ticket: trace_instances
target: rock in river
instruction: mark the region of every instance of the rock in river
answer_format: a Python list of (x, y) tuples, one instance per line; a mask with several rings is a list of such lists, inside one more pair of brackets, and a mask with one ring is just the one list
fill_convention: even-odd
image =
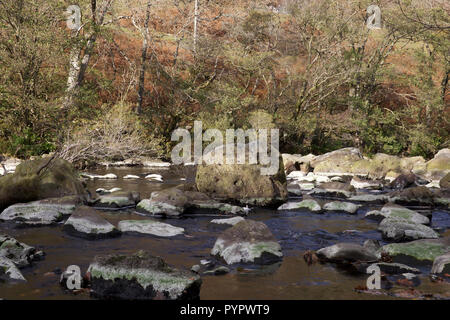
[(16, 266), (20, 268), (28, 266), (34, 261), (40, 259), (44, 255), (42, 251), (36, 251), (36, 249), (24, 243), (22, 243), (11, 237), (0, 233), (0, 256), (8, 259), (13, 262)]
[(71, 164), (64, 160), (56, 158), (49, 163), (49, 158), (22, 162), (16, 169), (15, 173), (0, 177), (0, 210), (16, 203), (22, 203), (49, 198), (61, 197), (69, 195), (76, 195), (82, 197), (86, 197), (86, 191), (81, 181), (78, 180), (78, 174)]
[(26, 281), (26, 280), (22, 274), (16, 266), (11, 260), (4, 257), (0, 256), (0, 282), (1, 280), (14, 281)]
[(137, 192), (117, 192), (110, 195), (104, 195), (100, 196), (92, 202), (92, 206), (99, 208), (118, 209), (133, 207), (140, 201), (140, 194)]
[[(283, 162), (279, 155), (279, 165), (274, 175), (264, 175), (261, 171), (264, 166), (257, 164), (202, 164), (197, 167), (196, 184), (198, 191), (205, 193), (215, 199), (219, 199), (235, 201), (245, 204), (261, 206), (273, 206), (286, 201), (288, 193), (286, 179)], [(225, 146), (221, 146), (213, 150), (218, 154), (225, 154)], [(248, 149), (252, 143), (244, 146), (247, 159), (249, 154)], [(210, 158), (210, 154), (204, 155), (204, 160)]]
[(405, 243), (394, 243), (383, 246), (380, 250), (390, 255), (394, 260), (394, 262), (403, 262), (403, 260), (412, 260), (421, 262), (432, 263), (437, 257), (449, 252), (450, 252), (450, 236), (445, 238), (435, 239), (425, 239), (417, 240)]
[(348, 198), (354, 195), (355, 191), (354, 187), (349, 184), (337, 182), (328, 182), (330, 183), (326, 183), (319, 185), (321, 186), (317, 188), (308, 193), (314, 195), (326, 197)]
[(377, 229), (382, 232), (383, 239), (397, 242), (404, 241), (408, 241), (422, 239), (435, 239), (439, 238), (439, 234), (429, 227), (422, 224), (418, 223), (411, 222), (402, 218), (394, 217), (389, 217), (382, 220)]
[(316, 200), (312, 199), (306, 199), (300, 202), (289, 202), (282, 205), (277, 209), (280, 210), (293, 210), (306, 209), (312, 212), (319, 213), (323, 210), (322, 209), (320, 205)]
[(182, 234), (184, 233), (184, 229), (179, 227), (172, 226), (172, 225), (152, 220), (124, 220), (119, 222), (118, 229), (122, 232), (133, 232), (143, 234), (153, 235), (161, 237), (171, 237)]
[(327, 203), (323, 206), (323, 209), (329, 211), (346, 212), (350, 214), (355, 214), (360, 206), (349, 202), (335, 201)]
[(201, 283), (202, 282), (199, 276), (189, 271), (181, 271), (167, 265), (162, 258), (152, 256), (146, 252), (140, 251), (132, 255), (117, 255), (97, 256), (88, 268), (88, 274), (90, 274), (92, 295), (102, 299), (123, 299), (132, 300), (155, 299), (182, 300), (195, 300), (199, 298)]
[(137, 209), (139, 212), (159, 216), (159, 215), (171, 217), (176, 217), (181, 216), (188, 204), (189, 199), (184, 193), (183, 191), (177, 188), (164, 189), (166, 190), (152, 192), (150, 199), (145, 199), (137, 204)]
[(263, 223), (247, 219), (238, 223), (231, 228), (224, 231), (217, 239), (210, 254), (221, 257), (228, 264), (240, 263), (271, 264), (280, 261), (283, 255), (281, 251), (281, 247), (267, 226)]
[(30, 225), (50, 225), (61, 221), (64, 215), (69, 215), (74, 211), (76, 207), (82, 203), (79, 197), (75, 196), (68, 196), (60, 198), (53, 198), (35, 201), (29, 203), (19, 204), (14, 204), (3, 211), (0, 215), (0, 220), (7, 221), (15, 221), (21, 224)]
[(431, 273), (436, 274), (450, 274), (450, 252), (446, 253), (446, 254), (436, 257), (433, 263)]
[(398, 205), (392, 204), (387, 204), (379, 211), (375, 210), (367, 213), (365, 217), (379, 221), (387, 217), (400, 218), (404, 219), (412, 223), (429, 224), (430, 222), (429, 218), (414, 211)]
[(359, 261), (374, 261), (378, 260), (376, 254), (369, 249), (356, 243), (339, 243), (334, 245), (320, 249), (316, 253), (320, 260), (330, 262), (347, 263)]
[(233, 226), (238, 223), (245, 220), (244, 218), (240, 217), (231, 217), (233, 218), (221, 219), (212, 219), (210, 223), (222, 225), (226, 225)]
[(113, 225), (100, 216), (95, 210), (89, 207), (85, 206), (81, 206), (76, 209), (71, 216), (64, 225), (63, 230), (73, 235), (82, 237), (90, 239), (97, 239), (113, 237), (120, 235), (120, 231), (116, 229)]

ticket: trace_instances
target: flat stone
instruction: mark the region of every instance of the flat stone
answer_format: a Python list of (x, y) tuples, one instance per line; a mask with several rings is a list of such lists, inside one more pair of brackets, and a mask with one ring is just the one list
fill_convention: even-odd
[(178, 227), (172, 226), (172, 225), (152, 220), (124, 220), (119, 222), (118, 229), (122, 232), (134, 232), (142, 234), (153, 235), (161, 237), (171, 237), (183, 234), (185, 229)]
[(124, 175), (123, 179), (140, 179), (140, 177), (136, 175), (132, 175), (130, 174), (125, 176)]
[(209, 223), (212, 223), (222, 225), (229, 225), (233, 226), (238, 223), (246, 219), (242, 218), (243, 217), (231, 217), (233, 218), (223, 219), (214, 219)]
[(49, 225), (57, 223), (61, 221), (65, 215), (70, 215), (81, 202), (79, 198), (75, 196), (66, 196), (68, 197), (56, 198), (52, 198), (30, 202), (29, 203), (17, 204), (11, 206), (5, 209), (0, 215), (0, 220), (7, 221), (15, 221), (22, 224), (31, 225)]
[(360, 206), (349, 202), (335, 201), (327, 203), (323, 206), (323, 210), (331, 211), (346, 212), (351, 214), (355, 214)]
[(104, 175), (100, 175), (87, 173), (80, 173), (81, 176), (85, 178), (91, 179), (92, 180), (96, 179), (105, 180), (110, 180), (119, 178), (117, 176), (117, 175), (110, 173)]
[(311, 199), (307, 199), (300, 202), (289, 202), (284, 204), (280, 206), (277, 210), (293, 210), (306, 209), (310, 211), (315, 212), (317, 213), (322, 211), (322, 209), (320, 205), (316, 200)]
[(0, 280), (5, 279), (9, 281), (26, 281), (26, 280), (22, 274), (16, 266), (12, 261), (4, 257), (0, 256)]

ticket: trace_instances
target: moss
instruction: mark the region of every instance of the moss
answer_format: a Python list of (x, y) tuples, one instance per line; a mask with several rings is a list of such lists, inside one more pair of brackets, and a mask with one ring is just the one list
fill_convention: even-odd
[(433, 261), (437, 257), (444, 254), (449, 248), (444, 246), (443, 244), (428, 242), (422, 242), (415, 241), (407, 243), (395, 243), (386, 245), (381, 249), (386, 252), (392, 256), (401, 255), (405, 255), (423, 261)]

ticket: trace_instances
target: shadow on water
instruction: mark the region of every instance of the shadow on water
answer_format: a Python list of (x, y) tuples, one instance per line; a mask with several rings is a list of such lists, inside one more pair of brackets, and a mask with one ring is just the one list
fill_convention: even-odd
[[(331, 265), (317, 264), (309, 267), (303, 260), (303, 252), (309, 249), (314, 250), (343, 241), (363, 243), (367, 239), (381, 240), (380, 234), (376, 230), (377, 223), (363, 218), (364, 213), (361, 209), (356, 216), (337, 213), (315, 214), (304, 211), (293, 212), (255, 209), (248, 218), (264, 222), (271, 230), (282, 246), (284, 257), (283, 261), (277, 265), (260, 268), (253, 268), (242, 266), (233, 266), (229, 274), (218, 276), (203, 276), (201, 299), (384, 299), (389, 297), (358, 294), (352, 289), (365, 283), (367, 275), (352, 275)], [(20, 241), (45, 251), (46, 258), (21, 271), (29, 282), (14, 284), (0, 283), (0, 298), (9, 299), (90, 299), (86, 294), (74, 295), (65, 293), (59, 285), (59, 272), (66, 269), (68, 265), (78, 265), (84, 273), (95, 255), (114, 253), (131, 253), (141, 249), (147, 250), (154, 255), (161, 256), (170, 264), (179, 268), (189, 269), (203, 259), (212, 259), (210, 252), (217, 237), (224, 229), (210, 225), (211, 217), (182, 218), (163, 221), (185, 229), (185, 235), (169, 239), (156, 237), (124, 234), (119, 238), (91, 241), (70, 236), (62, 232), (61, 225), (51, 227), (29, 228), (14, 228), (9, 224), (0, 222), (0, 233), (5, 233), (14, 237)], [(89, 190), (94, 194), (96, 189), (119, 187), (124, 190), (141, 192), (141, 198), (148, 198), (152, 192), (187, 182), (192, 182), (192, 178), (178, 171), (142, 168), (111, 168), (93, 171), (97, 174), (114, 173), (120, 178), (116, 180), (93, 180), (87, 182)], [(98, 211), (101, 215), (116, 226), (121, 220), (136, 219), (147, 219), (131, 210), (124, 211)], [(123, 180), (122, 177), (128, 174), (144, 176), (151, 173), (160, 173), (163, 177), (164, 183), (154, 182), (143, 179), (135, 180)], [(450, 224), (447, 212), (438, 212), (433, 223), (440, 228), (448, 228)]]

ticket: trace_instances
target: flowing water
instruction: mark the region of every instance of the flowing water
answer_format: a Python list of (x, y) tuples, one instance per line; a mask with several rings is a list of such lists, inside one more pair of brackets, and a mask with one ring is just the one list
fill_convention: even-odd
[[(316, 264), (308, 267), (303, 259), (303, 252), (309, 249), (314, 250), (343, 241), (363, 243), (367, 239), (376, 239), (381, 241), (380, 233), (376, 231), (377, 223), (363, 218), (365, 213), (375, 207), (360, 208), (357, 215), (338, 213), (313, 214), (305, 211), (278, 212), (274, 210), (254, 209), (247, 218), (265, 222), (282, 246), (284, 257), (281, 263), (261, 268), (232, 267), (229, 274), (218, 276), (202, 276), (201, 299), (393, 299), (387, 296), (379, 296), (357, 293), (354, 288), (365, 284), (368, 275), (356, 275), (340, 269), (332, 264)], [(222, 229), (209, 223), (213, 217), (199, 216), (180, 219), (170, 219), (163, 221), (173, 225), (183, 227), (186, 235), (173, 238), (161, 238), (150, 236), (141, 236), (124, 234), (119, 238), (92, 241), (70, 236), (63, 232), (61, 226), (30, 228), (15, 228), (9, 223), (0, 223), (0, 233), (5, 233), (20, 241), (44, 251), (46, 255), (43, 261), (34, 262), (32, 266), (21, 270), (28, 282), (15, 284), (0, 283), (0, 298), (7, 299), (90, 299), (87, 293), (75, 295), (66, 292), (60, 287), (58, 270), (64, 270), (70, 265), (78, 265), (84, 273), (95, 255), (115, 253), (132, 253), (141, 249), (146, 250), (155, 255), (163, 257), (166, 262), (176, 267), (189, 269), (203, 259), (211, 259), (210, 251)], [(148, 198), (152, 191), (159, 190), (187, 182), (192, 182), (192, 176), (188, 175), (186, 182), (180, 179), (185, 177), (185, 173), (169, 170), (141, 168), (114, 168), (89, 171), (96, 174), (114, 173), (119, 176), (119, 180), (102, 180), (88, 181), (88, 188), (94, 195), (96, 189), (100, 187), (108, 189), (118, 187), (128, 191), (139, 191), (142, 198)], [(124, 211), (101, 211), (100, 214), (116, 226), (120, 220), (137, 219), (146, 219), (132, 210)], [(427, 276), (431, 266), (420, 266), (423, 272), (421, 290), (435, 292), (448, 291), (448, 285), (431, 283)], [(450, 217), (448, 212), (436, 211), (433, 215), (433, 226), (441, 228), (444, 236), (449, 236)], [(143, 179), (135, 180), (124, 180), (120, 178), (128, 174), (144, 176), (149, 173), (161, 173), (164, 178), (164, 184)]]

